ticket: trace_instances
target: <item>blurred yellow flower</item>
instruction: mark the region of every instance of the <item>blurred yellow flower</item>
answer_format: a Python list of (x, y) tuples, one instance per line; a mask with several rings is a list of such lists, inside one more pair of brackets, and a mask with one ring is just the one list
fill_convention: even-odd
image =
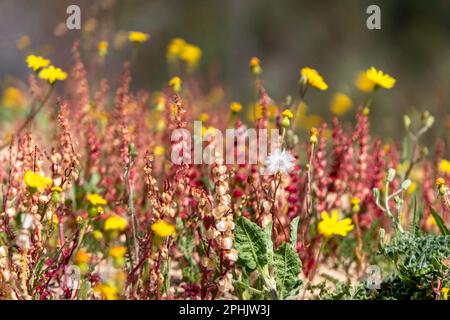
[(202, 56), (202, 51), (199, 47), (192, 44), (188, 43), (184, 40), (180, 38), (173, 38), (170, 42), (167, 48), (166, 57), (169, 63), (173, 63), (177, 61), (177, 60), (181, 60), (186, 63), (188, 70), (190, 71), (194, 70), (197, 66)]
[[(262, 118), (263, 114), (263, 106), (260, 104), (252, 104), (248, 110), (248, 114), (247, 115), (249, 120), (254, 121)], [(266, 110), (268, 118), (273, 119), (276, 117), (278, 111), (278, 107), (274, 105), (269, 105)], [(255, 118), (256, 115), (256, 120)]]
[(209, 115), (206, 113), (201, 113), (199, 119), (200, 121), (205, 122), (209, 119)]
[(81, 264), (85, 264), (89, 262), (90, 257), (88, 253), (83, 249), (80, 249), (75, 256), (74, 260), (75, 264), (79, 265)]
[(233, 113), (237, 113), (241, 111), (242, 109), (242, 105), (238, 102), (232, 102), (230, 105), (230, 109)]
[(52, 218), (50, 222), (51, 225), (54, 225), (59, 224), (59, 220), (57, 215), (56, 214), (52, 214)]
[(26, 185), (30, 188), (35, 189), (42, 190), (48, 187), (52, 184), (52, 179), (41, 175), (38, 173), (29, 170), (25, 172), (24, 177), (24, 181)]
[(259, 76), (262, 72), (261, 63), (260, 59), (256, 57), (252, 57), (250, 60), (249, 64), (250, 68), (251, 71), (254, 76)]
[(2, 100), (2, 106), (8, 108), (17, 108), (23, 106), (25, 102), (25, 96), (21, 90), (15, 87), (8, 87), (4, 90)]
[(200, 59), (201, 59), (202, 53), (201, 49), (198, 47), (194, 45), (190, 44), (185, 44), (182, 48), (182, 49), (180, 53), (180, 59), (184, 61), (187, 65), (189, 70), (192, 70), (196, 68)]
[(50, 66), (40, 71), (38, 77), (49, 82), (49, 84), (54, 84), (57, 80), (62, 81), (66, 79), (68, 74), (61, 69), (53, 66)]
[(202, 132), (201, 132), (203, 137), (208, 136), (215, 135), (217, 129), (215, 127), (211, 126), (205, 127), (207, 126), (202, 126)]
[(84, 221), (85, 220), (81, 217), (83, 216), (77, 216), (75, 220), (77, 224), (81, 225)]
[(170, 42), (167, 49), (166, 56), (166, 57), (169, 62), (173, 62), (177, 59), (178, 59), (181, 52), (186, 43), (186, 41), (180, 38), (173, 38)]
[(304, 115), (300, 117), (297, 120), (297, 125), (299, 125), (304, 128), (319, 127), (323, 121), (323, 119), (321, 116), (314, 114), (310, 114), (312, 115)]
[(292, 119), (294, 116), (291, 110), (287, 109), (283, 111), (282, 114), (283, 117), (287, 117), (288, 119)]
[(439, 164), (439, 169), (442, 173), (449, 174), (450, 174), (450, 161), (443, 159), (442, 159)]
[(62, 192), (62, 188), (55, 186), (56, 187), (52, 187), (51, 190), (53, 192), (58, 192), (58, 193)]
[(323, 219), (319, 222), (318, 229), (319, 233), (328, 238), (334, 235), (346, 236), (354, 227), (350, 218), (346, 218), (342, 220), (339, 220), (339, 214), (337, 210), (333, 210), (330, 217), (326, 211), (321, 212), (321, 219)]
[(165, 151), (165, 148), (163, 146), (159, 145), (155, 147), (154, 152), (155, 156), (160, 156), (164, 155)]
[(96, 229), (93, 233), (94, 238), (98, 241), (102, 240), (103, 239), (103, 235), (101, 231), (97, 230)]
[(107, 231), (123, 231), (126, 229), (127, 225), (127, 220), (122, 217), (118, 215), (114, 215), (107, 218), (104, 225), (104, 230)]
[(366, 92), (372, 92), (376, 84), (367, 77), (366, 72), (362, 71), (357, 76), (355, 82), (356, 87), (361, 91)]
[(353, 103), (351, 99), (348, 95), (341, 93), (335, 93), (333, 97), (330, 105), (330, 109), (332, 113), (338, 116), (341, 116), (351, 109), (353, 105)]
[(107, 203), (105, 199), (100, 195), (96, 193), (92, 194), (88, 194), (87, 193), (86, 198), (90, 203), (91, 205), (96, 206), (105, 206)]
[(173, 90), (175, 93), (179, 93), (181, 90), (181, 86), (182, 82), (180, 77), (176, 76), (173, 76), (169, 81), (169, 85)]
[(156, 125), (156, 130), (159, 132), (161, 132), (165, 130), (166, 126), (166, 122), (162, 119), (158, 120), (158, 121)]
[(109, 300), (117, 300), (118, 298), (118, 291), (116, 287), (108, 284), (98, 284), (94, 287), (94, 291), (100, 293), (104, 299)]
[(412, 180), (411, 184), (407, 190), (408, 195), (409, 194), (413, 194), (416, 191), (417, 187), (417, 182), (413, 181)]
[(165, 108), (166, 101), (165, 97), (161, 94), (156, 98), (155, 105), (156, 103), (155, 109), (158, 111), (163, 111)]
[(110, 256), (114, 258), (121, 258), (125, 255), (126, 251), (126, 248), (123, 246), (115, 246), (111, 248), (110, 248), (108, 253), (109, 255)]
[(175, 226), (163, 220), (160, 220), (156, 222), (151, 226), (151, 229), (155, 234), (161, 238), (165, 238), (174, 234), (175, 234)]
[(314, 87), (320, 90), (327, 90), (328, 86), (321, 75), (319, 74), (317, 70), (307, 67), (301, 69), (300, 73), (301, 77), (301, 82), (302, 82), (309, 85), (309, 86)]
[(105, 57), (108, 52), (108, 47), (109, 45), (107, 41), (103, 40), (98, 43), (98, 53), (100, 57)]
[(376, 86), (382, 87), (386, 89), (391, 89), (394, 85), (396, 83), (396, 79), (387, 74), (384, 74), (383, 71), (379, 70), (372, 66), (371, 68), (366, 71), (366, 75), (369, 80), (373, 82)]
[(426, 225), (429, 227), (437, 226), (436, 219), (435, 221), (434, 217), (430, 214), (427, 219), (426, 221)]
[(46, 67), (50, 64), (50, 60), (48, 59), (46, 59), (40, 56), (32, 55), (28, 55), (26, 59), (26, 60), (28, 67), (34, 71), (37, 71), (42, 68)]
[(130, 31), (128, 34), (128, 40), (137, 44), (139, 44), (145, 42), (149, 40), (150, 36), (149, 34), (137, 31)]
[(446, 287), (445, 287), (441, 289), (442, 296), (442, 300), (448, 300), (448, 293), (450, 289), (450, 288)]
[(309, 140), (311, 144), (316, 144), (318, 142), (319, 132), (317, 128), (313, 127), (310, 130), (310, 140)]

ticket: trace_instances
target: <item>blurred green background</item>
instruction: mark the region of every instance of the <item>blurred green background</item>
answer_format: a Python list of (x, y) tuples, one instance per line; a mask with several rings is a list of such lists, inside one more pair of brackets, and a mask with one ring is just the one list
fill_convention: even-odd
[[(445, 128), (450, 108), (450, 0), (373, 1), (331, 0), (311, 1), (289, 0), (193, 0), (187, 1), (159, 0), (150, 1), (132, 0), (127, 1), (111, 0), (72, 1), (60, 0), (0, 0), (0, 76), (2, 87), (9, 81), (9, 74), (25, 80), (28, 72), (23, 58), (30, 52), (45, 53), (57, 65), (69, 70), (71, 64), (70, 49), (74, 40), (80, 38), (94, 48), (98, 40), (105, 39), (111, 42), (111, 47), (102, 76), (115, 75), (116, 79), (124, 60), (130, 57), (129, 46), (116, 51), (112, 44), (118, 31), (138, 30), (149, 33), (152, 37), (140, 50), (133, 67), (133, 86), (153, 90), (163, 88), (169, 77), (165, 56), (166, 47), (171, 38), (180, 37), (200, 47), (204, 53), (197, 75), (202, 77), (202, 85), (206, 91), (216, 84), (224, 85), (229, 98), (247, 103), (253, 98), (253, 80), (248, 68), (248, 60), (257, 55), (262, 61), (264, 83), (271, 97), (281, 101), (288, 95), (296, 96), (300, 67), (309, 66), (318, 69), (330, 86), (325, 93), (311, 90), (305, 99), (311, 111), (330, 120), (329, 103), (333, 93), (343, 92), (351, 96), (356, 105), (367, 98), (354, 87), (356, 73), (373, 65), (396, 78), (397, 82), (393, 90), (377, 92), (372, 108), (373, 132), (396, 138), (403, 134), (401, 118), (405, 112), (429, 110), (436, 116), (438, 126), (427, 135), (430, 140), (448, 133)], [(77, 4), (82, 8), (82, 31), (65, 31), (62, 25), (67, 17), (66, 9), (69, 4)], [(376, 3), (381, 9), (381, 30), (367, 30), (366, 25), (366, 7)], [(17, 43), (24, 34), (32, 40), (28, 50), (18, 51)]]

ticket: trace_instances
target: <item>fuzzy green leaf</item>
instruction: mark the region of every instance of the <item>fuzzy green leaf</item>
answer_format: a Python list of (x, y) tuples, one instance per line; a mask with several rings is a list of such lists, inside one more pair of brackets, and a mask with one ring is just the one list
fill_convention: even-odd
[(273, 261), (273, 245), (272, 236), (273, 222), (271, 222), (267, 224), (264, 230), (264, 231), (266, 234), (267, 253), (268, 259), (268, 264), (271, 265)]
[(267, 254), (268, 243), (267, 234), (257, 225), (244, 217), (240, 217), (236, 222), (235, 239), (235, 246), (238, 251), (239, 260), (238, 262), (251, 270), (260, 269), (268, 263), (268, 252)]
[(295, 217), (291, 222), (290, 227), (290, 244), (294, 247), (292, 248), (296, 248), (297, 242), (297, 234), (299, 221), (299, 217)]
[(275, 276), (278, 294), (282, 299), (287, 297), (290, 292), (294, 292), (301, 286), (301, 281), (298, 277), (301, 271), (301, 262), (295, 250), (291, 245), (287, 243), (283, 243), (274, 253), (274, 258)]
[(430, 211), (438, 226), (438, 227), (443, 235), (450, 235), (450, 232), (445, 225), (445, 223), (438, 213), (433, 209), (435, 208), (430, 207)]

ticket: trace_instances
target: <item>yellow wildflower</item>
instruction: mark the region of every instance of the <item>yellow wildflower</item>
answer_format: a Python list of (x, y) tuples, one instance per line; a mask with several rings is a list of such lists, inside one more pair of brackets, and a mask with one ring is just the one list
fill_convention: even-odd
[(86, 198), (90, 203), (91, 205), (96, 206), (105, 206), (107, 203), (105, 199), (101, 196), (99, 194), (93, 193), (95, 194), (88, 194), (87, 193)]
[(171, 224), (163, 220), (160, 220), (156, 222), (151, 226), (151, 229), (155, 234), (161, 238), (165, 238), (174, 234), (175, 234), (175, 227)]
[(202, 53), (201, 49), (198, 47), (194, 45), (190, 44), (185, 44), (182, 48), (181, 52), (180, 53), (180, 59), (186, 62), (187, 65), (190, 70), (194, 69), (198, 64), (199, 60), (201, 59)]
[(154, 152), (155, 156), (160, 156), (164, 155), (165, 151), (165, 148), (163, 146), (159, 145), (155, 147)]
[(440, 178), (436, 179), (436, 186), (439, 188), (443, 186), (445, 186), (445, 180), (443, 178)]
[(74, 260), (76, 265), (84, 264), (88, 263), (90, 258), (89, 254), (83, 249), (80, 249), (75, 256), (75, 258)]
[(52, 184), (52, 179), (41, 175), (38, 173), (29, 170), (25, 172), (24, 177), (24, 181), (27, 186), (32, 189), (35, 189), (42, 190), (48, 187)]
[(256, 57), (252, 57), (249, 63), (251, 71), (254, 76), (258, 76), (262, 73), (262, 69), (260, 63), (261, 63), (260, 59)]
[(2, 100), (2, 105), (7, 108), (15, 108), (23, 106), (25, 102), (25, 97), (22, 91), (19, 89), (15, 87), (8, 87), (4, 90)]
[(317, 130), (318, 129), (314, 127), (310, 129), (310, 143), (312, 144), (316, 144), (318, 141), (319, 131)]
[(288, 109), (287, 109), (282, 112), (282, 118), (280, 123), (283, 128), (288, 128), (290, 125), (290, 119), (294, 118), (293, 117), (293, 112)]
[(148, 39), (149, 41), (150, 36), (149, 34), (137, 31), (132, 31), (128, 33), (128, 40), (137, 44), (139, 44), (147, 41)]
[(333, 210), (330, 217), (326, 211), (324, 211), (320, 214), (322, 219), (318, 226), (318, 232), (328, 238), (334, 235), (346, 236), (354, 227), (350, 218), (346, 218), (339, 221), (339, 214), (337, 210)]
[(111, 248), (110, 248), (108, 253), (109, 255), (110, 256), (114, 258), (121, 258), (125, 255), (126, 251), (126, 248), (123, 246), (115, 246)]
[(118, 292), (116, 287), (108, 284), (99, 284), (95, 286), (94, 291), (100, 293), (104, 299), (109, 300), (117, 300), (118, 298)]
[(108, 47), (109, 45), (107, 41), (106, 41), (103, 40), (98, 43), (98, 53), (100, 57), (105, 57), (108, 51)]
[(214, 136), (216, 134), (216, 130), (217, 130), (215, 127), (211, 126), (205, 127), (207, 126), (202, 126), (202, 132), (201, 130), (202, 136), (202, 137), (209, 136)]
[(365, 92), (369, 92), (373, 91), (375, 87), (375, 83), (368, 78), (366, 74), (366, 72), (362, 71), (357, 76), (355, 82), (357, 88), (361, 91)]
[(430, 214), (426, 220), (426, 225), (429, 227), (437, 226), (437, 223), (433, 216)]
[(288, 119), (292, 119), (294, 116), (291, 110), (287, 109), (283, 111), (282, 114), (283, 117), (287, 117)]
[(50, 60), (48, 59), (46, 59), (40, 56), (32, 55), (28, 55), (26, 59), (26, 60), (28, 67), (34, 71), (37, 71), (42, 68), (46, 67), (50, 64)]
[(127, 220), (122, 217), (118, 215), (114, 215), (107, 218), (104, 225), (104, 230), (107, 231), (123, 231), (126, 229), (127, 225)]
[[(260, 104), (252, 104), (250, 108), (248, 110), (248, 115), (249, 120), (254, 121), (262, 118), (263, 114), (263, 106)], [(278, 107), (274, 105), (269, 105), (266, 109), (267, 116), (271, 119), (273, 119), (277, 116)]]
[(242, 109), (242, 105), (238, 102), (232, 102), (230, 105), (230, 109), (233, 113), (237, 113), (241, 111)]
[(353, 103), (351, 99), (348, 95), (341, 93), (336, 93), (333, 97), (331, 102), (330, 109), (332, 113), (338, 116), (341, 116), (351, 109), (353, 105)]
[(376, 86), (382, 87), (386, 89), (391, 89), (394, 85), (396, 81), (397, 80), (387, 74), (384, 74), (382, 70), (378, 70), (374, 67), (372, 67), (366, 71), (366, 75), (369, 80), (373, 82)]
[(53, 225), (59, 224), (59, 220), (57, 215), (56, 214), (52, 214), (52, 219), (50, 224)]
[(413, 181), (412, 182), (408, 189), (407, 188), (407, 193), (409, 194), (413, 194), (417, 188), (417, 182)]
[(61, 69), (53, 66), (50, 66), (40, 71), (38, 75), (40, 79), (46, 80), (50, 83), (48, 84), (54, 84), (57, 80), (62, 81), (66, 79), (68, 74)]
[(209, 119), (209, 115), (206, 113), (201, 113), (199, 119), (201, 122), (205, 122)]
[(166, 101), (165, 97), (163, 95), (159, 95), (156, 100), (156, 107), (155, 107), (157, 111), (163, 111), (165, 107)]
[(445, 180), (442, 178), (438, 178), (436, 181), (436, 186), (438, 190), (440, 195), (445, 195), (448, 189), (447, 188), (445, 185)]
[(170, 62), (174, 62), (178, 58), (186, 43), (186, 41), (180, 38), (173, 38), (170, 42), (168, 46), (166, 56), (168, 61)]
[(158, 120), (158, 121), (156, 125), (156, 131), (161, 132), (165, 130), (166, 126), (166, 122), (162, 119)]
[(169, 86), (172, 88), (175, 93), (179, 93), (181, 90), (181, 86), (182, 82), (180, 77), (176, 76), (175, 76), (171, 78), (169, 82)]
[(314, 87), (320, 90), (327, 90), (328, 86), (321, 75), (319, 74), (317, 70), (307, 67), (301, 69), (300, 73), (301, 77), (301, 81), (305, 84), (308, 84), (309, 86)]
[(62, 192), (62, 188), (55, 186), (51, 188), (51, 191), (54, 192), (58, 192), (58, 193)]
[(103, 235), (101, 231), (97, 230), (96, 229), (93, 233), (93, 237), (98, 241), (102, 240), (103, 239)]
[(445, 287), (441, 289), (442, 299), (443, 300), (448, 300), (448, 293), (450, 289), (447, 287)]
[(361, 199), (358, 197), (353, 197), (351, 200), (352, 210), (354, 213), (358, 213), (360, 211), (360, 207)]
[(81, 225), (83, 223), (84, 219), (83, 220), (82, 216), (77, 216), (75, 220), (77, 224)]
[(446, 174), (450, 174), (450, 161), (443, 159), (442, 159), (439, 164), (439, 169), (442, 173)]

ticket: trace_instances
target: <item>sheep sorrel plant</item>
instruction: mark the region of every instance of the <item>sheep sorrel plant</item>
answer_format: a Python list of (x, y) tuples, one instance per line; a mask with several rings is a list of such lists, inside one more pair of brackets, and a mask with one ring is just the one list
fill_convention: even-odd
[[(19, 59), (28, 72), (26, 85), (20, 75), (4, 88), (0, 109), (0, 205), (0, 299), (215, 300), (221, 299), (282, 300), (319, 299), (426, 299), (447, 300), (450, 286), (450, 160), (446, 160), (445, 139), (431, 146), (426, 138), (441, 122), (428, 111), (404, 116), (403, 128), (392, 138), (376, 137), (371, 115), (377, 111), (379, 98), (395, 90), (397, 79), (372, 65), (361, 72), (357, 80), (358, 96), (340, 92), (332, 96), (330, 122), (312, 115), (314, 96), (326, 95), (332, 82), (313, 67), (303, 66), (298, 72), (297, 94), (280, 99), (271, 98), (262, 59), (250, 57), (244, 62), (254, 98), (239, 102), (213, 77), (201, 77), (202, 50), (196, 45), (181, 38), (153, 40), (148, 33), (133, 31), (114, 39), (92, 31), (71, 44), (71, 53), (65, 53), (65, 67), (55, 63), (52, 54), (30, 49)], [(169, 73), (162, 88), (137, 85), (135, 73), (153, 41), (167, 41), (166, 57)], [(113, 54), (118, 47), (128, 50), (123, 61)], [(354, 117), (341, 118), (354, 110)], [(359, 106), (353, 109), (353, 100), (359, 100)]]

